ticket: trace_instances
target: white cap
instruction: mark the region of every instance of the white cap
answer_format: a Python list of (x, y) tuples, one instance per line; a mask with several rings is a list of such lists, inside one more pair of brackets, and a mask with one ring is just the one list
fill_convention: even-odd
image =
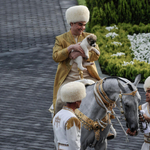
[(74, 102), (79, 101), (86, 97), (86, 92), (85, 85), (83, 83), (79, 82), (70, 82), (62, 86), (61, 91), (61, 97), (63, 102), (67, 102), (71, 103)]
[(145, 93), (149, 87), (150, 89), (150, 76), (145, 80), (144, 85), (144, 87)]
[(86, 6), (82, 5), (77, 5), (79, 6), (73, 6), (67, 9), (66, 12), (66, 19), (68, 24), (70, 24), (72, 22), (73, 23), (77, 22), (84, 21), (87, 23), (89, 20), (90, 14), (89, 10)]

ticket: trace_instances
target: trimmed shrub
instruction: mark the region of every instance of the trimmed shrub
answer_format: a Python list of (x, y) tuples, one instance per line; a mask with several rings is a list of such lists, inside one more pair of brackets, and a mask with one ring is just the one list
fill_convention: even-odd
[(91, 28), (95, 25), (108, 26), (112, 24), (126, 23), (137, 24), (137, 26), (141, 22), (145, 24), (146, 24), (150, 23), (149, 16), (150, 18), (150, 4), (149, 0), (86, 0), (87, 7), (89, 8), (90, 12), (90, 16), (89, 27)]

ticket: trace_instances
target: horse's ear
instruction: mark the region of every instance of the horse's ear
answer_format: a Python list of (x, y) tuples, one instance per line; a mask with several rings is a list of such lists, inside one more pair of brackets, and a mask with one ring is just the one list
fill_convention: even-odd
[(118, 85), (124, 94), (126, 90), (125, 89), (124, 84), (123, 86), (119, 80), (118, 81)]
[(139, 83), (141, 79), (141, 74), (137, 75), (133, 84), (137, 87), (137, 86)]

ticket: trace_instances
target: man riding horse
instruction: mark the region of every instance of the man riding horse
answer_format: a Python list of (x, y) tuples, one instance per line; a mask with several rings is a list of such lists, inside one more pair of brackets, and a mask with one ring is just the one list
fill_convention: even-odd
[[(74, 6), (67, 9), (66, 14), (66, 18), (67, 22), (70, 26), (70, 31), (56, 37), (55, 46), (54, 44), (53, 51), (53, 59), (54, 61), (59, 63), (58, 66), (55, 78), (53, 93), (53, 104), (54, 114), (55, 114), (60, 110), (61, 110), (64, 105), (64, 103), (61, 98), (60, 91), (63, 85), (64, 85), (69, 82), (75, 81), (80, 79), (80, 73), (82, 73), (78, 70), (76, 62), (71, 65), (69, 64), (71, 60), (71, 59), (75, 59), (76, 57), (81, 56), (84, 58), (85, 56), (84, 52), (80, 45), (80, 43), (84, 38), (90, 34), (91, 33), (84, 32), (86, 24), (88, 23), (90, 15), (90, 13), (87, 7), (85, 6), (80, 5), (78, 6)], [(94, 64), (90, 66), (86, 66), (87, 70), (83, 72), (83, 78), (85, 79), (89, 79), (95, 82), (100, 80), (96, 66), (94, 62), (95, 61), (99, 59), (100, 53), (99, 55), (94, 51), (90, 51), (89, 54), (89, 59), (84, 59), (85, 62), (93, 62)], [(95, 49), (99, 50), (99, 49), (98, 45), (96, 45)], [(114, 137), (111, 133), (110, 135), (110, 139)], [(73, 50), (77, 53), (73, 53), (72, 51)]]
[[(58, 66), (55, 78), (53, 94), (53, 106), (56, 114), (60, 109), (61, 109), (63, 105), (60, 94), (60, 90), (63, 85), (69, 82), (79, 80), (80, 78), (76, 62), (71, 65), (69, 64), (72, 58), (73, 59), (74, 59), (80, 55), (85, 56), (84, 53), (83, 49), (81, 47), (79, 42), (81, 42), (86, 36), (90, 34), (91, 33), (84, 32), (86, 24), (89, 21), (90, 13), (87, 7), (86, 6), (82, 6), (78, 5), (80, 6), (74, 6), (67, 9), (66, 14), (66, 18), (67, 22), (70, 26), (70, 31), (56, 37), (55, 46), (54, 44), (53, 51), (53, 60), (58, 63), (59, 63)], [(96, 81), (100, 80), (95, 64), (94, 65), (88, 66), (86, 71), (83, 72), (83, 78), (86, 79), (90, 79), (94, 81)], [(89, 59), (87, 60), (84, 59), (84, 61), (91, 62), (98, 60), (98, 59), (100, 55), (99, 55), (93, 51), (89, 51)], [(95, 48), (99, 50), (98, 45), (97, 44)], [(78, 53), (73, 53), (72, 50), (76, 51)]]

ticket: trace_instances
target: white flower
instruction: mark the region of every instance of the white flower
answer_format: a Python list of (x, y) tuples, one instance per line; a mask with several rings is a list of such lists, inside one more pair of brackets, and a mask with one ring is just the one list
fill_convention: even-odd
[(119, 52), (117, 52), (117, 54), (110, 55), (113, 56), (118, 56), (125, 55), (125, 53)]
[(144, 62), (150, 63), (150, 33), (141, 33), (137, 34), (132, 35), (134, 36), (128, 35), (128, 37), (129, 41), (130, 39), (131, 44), (131, 48), (134, 53), (134, 57), (135, 55), (134, 59), (141, 61), (146, 61)]
[(129, 62), (125, 62), (125, 60), (122, 65), (122, 66), (126, 66), (130, 64), (132, 64), (133, 66), (134, 62), (133, 61)]
[(119, 35), (114, 32), (109, 32), (111, 33), (106, 34), (106, 37), (116, 38), (115, 37)]
[(115, 41), (110, 44), (112, 44), (117, 45), (115, 46), (121, 45), (123, 44), (119, 42), (115, 42)]
[(115, 24), (114, 26), (106, 27), (107, 30), (110, 31), (113, 29), (118, 29), (118, 26), (117, 28)]

